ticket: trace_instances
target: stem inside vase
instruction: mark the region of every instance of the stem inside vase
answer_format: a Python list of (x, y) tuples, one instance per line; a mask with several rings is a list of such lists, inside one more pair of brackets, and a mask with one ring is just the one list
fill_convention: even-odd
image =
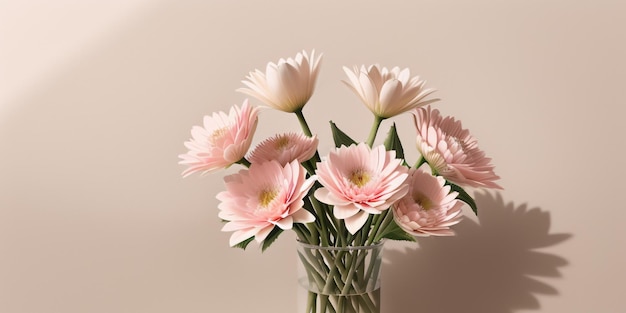
[(314, 313), (324, 313), (328, 312), (339, 313), (380, 313), (380, 272), (382, 261), (383, 242), (367, 246), (331, 247), (324, 247), (298, 242), (298, 277), (300, 285), (308, 292), (306, 307), (299, 312)]

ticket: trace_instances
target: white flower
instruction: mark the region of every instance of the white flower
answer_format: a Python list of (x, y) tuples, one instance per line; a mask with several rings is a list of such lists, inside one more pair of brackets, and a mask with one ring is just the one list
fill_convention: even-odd
[(271, 62), (267, 64), (265, 74), (257, 69), (246, 77), (248, 80), (241, 81), (249, 88), (240, 88), (236, 90), (256, 98), (272, 108), (291, 113), (298, 111), (308, 102), (314, 90), (321, 60), (321, 54), (317, 59), (313, 50), (310, 56), (304, 51), (302, 53), (298, 53), (295, 58), (281, 59), (276, 64)]
[(410, 77), (410, 72), (408, 68), (402, 70), (398, 67), (395, 67), (390, 70), (384, 67), (380, 68), (376, 63), (368, 68), (362, 66), (359, 68), (355, 66), (352, 71), (346, 67), (343, 68), (349, 79), (349, 82), (344, 81), (361, 99), (366, 106), (377, 116), (383, 118), (389, 118), (436, 101), (440, 99), (424, 99), (436, 90), (432, 89), (424, 89), (425, 81), (420, 80), (419, 76)]

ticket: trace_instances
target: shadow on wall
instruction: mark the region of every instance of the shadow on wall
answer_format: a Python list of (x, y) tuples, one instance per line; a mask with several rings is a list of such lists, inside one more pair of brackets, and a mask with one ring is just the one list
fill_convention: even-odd
[(389, 312), (400, 313), (417, 311), (439, 313), (471, 312), (492, 313), (506, 313), (521, 309), (537, 309), (541, 306), (536, 295), (556, 295), (559, 291), (536, 278), (561, 277), (559, 268), (568, 264), (567, 260), (559, 256), (536, 250), (556, 245), (570, 238), (572, 234), (549, 234), (550, 214), (538, 208), (528, 208), (526, 204), (516, 206), (511, 202), (506, 205), (500, 195), (494, 196), (486, 193), (475, 195), (479, 210), (479, 224), (467, 218), (455, 228), (458, 236), (441, 238), (431, 237), (418, 239), (419, 248), (408, 248), (386, 252), (387, 263), (384, 269), (382, 292), (383, 305)]

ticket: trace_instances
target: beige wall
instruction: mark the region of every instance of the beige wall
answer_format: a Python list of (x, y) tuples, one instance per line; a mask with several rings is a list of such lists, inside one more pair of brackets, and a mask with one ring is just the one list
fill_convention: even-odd
[[(617, 1), (332, 1), (311, 2), (289, 1), (39, 1), (0, 2), (0, 313), (154, 312), (296, 312), (294, 236), (287, 234), (263, 255), (255, 246), (245, 252), (227, 247), (228, 234), (220, 232), (214, 195), (222, 189), (221, 174), (181, 179), (178, 158), (191, 126), (200, 122), (202, 115), (240, 103), (245, 96), (234, 92), (248, 71), (304, 49), (317, 49), (325, 54), (317, 91), (305, 111), (315, 132), (320, 133), (322, 154), (331, 146), (327, 122), (330, 118), (355, 137), (364, 137), (369, 130), (371, 115), (340, 81), (344, 77), (340, 66), (376, 63), (409, 67), (438, 89), (439, 110), (462, 119), (497, 166), (504, 192), (477, 195), (482, 209), (480, 225), (471, 217), (458, 226), (458, 237), (420, 240), (419, 245), (388, 245), (382, 295), (386, 312), (626, 312), (622, 286), (626, 278), (626, 251), (621, 232), (626, 213), (622, 198), (626, 173), (623, 163), (626, 66), (626, 6)], [(261, 117), (256, 143), (277, 131), (297, 130), (296, 118), (267, 110)], [(415, 157), (411, 121), (405, 116), (396, 119), (410, 157)]]

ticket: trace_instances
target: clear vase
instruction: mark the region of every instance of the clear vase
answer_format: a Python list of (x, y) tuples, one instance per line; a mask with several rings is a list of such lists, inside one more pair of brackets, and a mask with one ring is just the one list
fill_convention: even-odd
[(380, 273), (382, 261), (383, 242), (367, 246), (331, 247), (324, 247), (298, 242), (298, 257), (300, 261), (298, 267), (298, 277), (299, 283), (308, 293), (304, 313), (380, 313)]

